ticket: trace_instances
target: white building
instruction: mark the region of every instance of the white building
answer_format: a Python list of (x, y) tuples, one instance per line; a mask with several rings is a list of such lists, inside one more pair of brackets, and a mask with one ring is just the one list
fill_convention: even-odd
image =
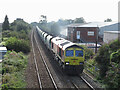
[(105, 31), (104, 34), (104, 38), (103, 39), (104, 43), (109, 43), (109, 42), (119, 38), (120, 40), (120, 31)]
[(7, 48), (5, 47), (0, 47), (0, 63), (2, 61), (3, 57), (6, 53), (7, 52)]

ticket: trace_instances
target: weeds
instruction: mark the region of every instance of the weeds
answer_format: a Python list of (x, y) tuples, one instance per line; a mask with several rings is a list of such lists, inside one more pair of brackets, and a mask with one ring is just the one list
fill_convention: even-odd
[(2, 87), (3, 89), (12, 88), (24, 88), (26, 86), (24, 74), (25, 69), (27, 65), (27, 56), (26, 56), (21, 52), (17, 53), (14, 51), (8, 51), (4, 58), (2, 66), (3, 67), (2, 70), (2, 83), (3, 81)]

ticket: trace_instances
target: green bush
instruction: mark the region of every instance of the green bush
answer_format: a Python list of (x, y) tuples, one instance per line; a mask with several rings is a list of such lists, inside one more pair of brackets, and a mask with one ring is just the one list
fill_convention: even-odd
[(120, 82), (120, 78), (119, 80), (120, 76), (120, 42), (117, 38), (117, 40), (113, 41), (108, 44), (103, 45), (99, 50), (99, 51), (96, 57), (95, 58), (96, 61), (98, 65), (100, 70), (99, 71), (99, 77), (102, 81), (102, 83), (104, 83), (106, 88), (119, 88)]
[(23, 31), (16, 32), (18, 31), (14, 31), (10, 32), (10, 37), (15, 37), (19, 39), (29, 40), (29, 38), (27, 34), (26, 35), (25, 31), (21, 30)]
[(120, 61), (120, 49), (115, 52), (113, 52), (110, 56), (111, 63), (112, 62), (119, 63)]
[(80, 45), (84, 48), (85, 52), (85, 58), (86, 60), (91, 59), (89, 58), (94, 56), (92, 55), (96, 55), (95, 54), (92, 49), (90, 49), (83, 45)]
[(10, 37), (10, 32), (12, 31), (9, 30), (4, 31), (2, 33), (2, 37)]
[(17, 53), (14, 51), (8, 51), (6, 55), (5, 54), (4, 59), (2, 63), (2, 89), (15, 88), (24, 88), (26, 86), (24, 74), (26, 66), (27, 66), (27, 57), (21, 52)]
[(21, 40), (14, 37), (12, 37), (8, 39), (5, 44), (8, 50), (13, 50), (17, 52), (23, 51), (22, 52), (26, 53), (30, 52), (30, 47), (29, 42), (22, 39)]
[[(120, 48), (120, 43), (118, 39), (113, 41), (114, 41), (108, 44), (105, 44), (102, 47), (101, 46), (96, 57), (95, 57), (96, 62), (98, 63), (100, 70), (100, 75), (102, 78), (106, 76), (106, 73), (110, 64), (110, 56), (111, 56), (111, 53), (113, 55), (115, 53), (115, 51), (117, 51), (117, 49), (119, 49)], [(117, 61), (116, 59), (115, 61)], [(114, 52), (114, 53), (113, 53)], [(112, 53), (113, 53), (113, 54)]]
[(99, 74), (100, 72), (100, 76), (101, 78), (105, 77), (106, 73), (107, 69), (108, 71), (108, 66), (110, 63), (110, 59), (109, 46), (106, 44), (101, 47), (100, 48), (98, 52), (96, 57), (95, 58), (95, 59), (99, 66), (100, 71)]
[(109, 67), (107, 73), (106, 71), (106, 76), (104, 80), (105, 83), (107, 88), (119, 88), (120, 84), (120, 62), (118, 63), (111, 62), (111, 65)]
[(21, 79), (23, 78), (23, 74), (20, 72), (16, 72), (12, 74), (7, 73), (3, 75), (2, 82), (3, 80), (2, 84), (3, 82), (2, 87), (2, 89), (5, 90), (7, 89), (8, 90), (11, 88), (11, 89), (20, 88), (25, 88), (26, 85), (25, 80)]
[(10, 52), (6, 52), (8, 53), (4, 56), (3, 66), (2, 70), (3, 68), (3, 73), (2, 71), (3, 75), (5, 73), (11, 73), (17, 71), (21, 71), (19, 70), (24, 69), (27, 62), (27, 58), (24, 56), (22, 52), (17, 53), (14, 51)]
[(120, 40), (118, 39), (115, 40), (109, 43), (109, 45), (110, 51), (109, 49), (110, 53), (117, 51), (120, 47)]
[(5, 38), (8, 37), (6, 38), (11, 37), (15, 37), (19, 39), (29, 40), (28, 34), (25, 34), (27, 33), (23, 30), (19, 31), (20, 32), (14, 31), (7, 30), (7, 31), (2, 32), (2, 36)]

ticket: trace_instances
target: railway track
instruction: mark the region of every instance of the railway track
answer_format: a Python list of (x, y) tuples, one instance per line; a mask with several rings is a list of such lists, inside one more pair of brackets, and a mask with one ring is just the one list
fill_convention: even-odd
[(87, 81), (90, 82), (91, 86), (93, 86), (94, 90), (96, 88), (98, 88), (102, 90), (102, 88), (101, 84), (97, 81), (91, 76), (85, 72), (83, 72), (82, 76), (83, 74), (83, 78), (87, 78)]
[(36, 58), (35, 51), (33, 43), (33, 37), (32, 39), (33, 35), (33, 29), (32, 31), (31, 38), (32, 44), (32, 48), (34, 59), (35, 65), (37, 76), (39, 88), (43, 89), (42, 88), (42, 86), (40, 76), (38, 70), (38, 66), (36, 62)]
[[(42, 57), (40, 58), (42, 61), (44, 65), (44, 67), (45, 68), (47, 73), (48, 73), (48, 76), (46, 78), (48, 78), (49, 75), (49, 78), (51, 81), (53, 86), (52, 88), (54, 88), (55, 90), (58, 90), (57, 84), (56, 83), (43, 56), (42, 52), (41, 52), (41, 48), (39, 47), (38, 42), (35, 36), (34, 36), (34, 31), (32, 31), (31, 40), (32, 42), (33, 53), (34, 53), (34, 61), (35, 61), (35, 65), (36, 65), (36, 73), (37, 73), (37, 77), (38, 77), (39, 88), (41, 89), (45, 88), (43, 84), (46, 84), (46, 83), (43, 81), (45, 78), (42, 78), (40, 70), (39, 70), (40, 69), (38, 63), (37, 63), (38, 61), (37, 60), (40, 60), (36, 58), (38, 54), (39, 54), (40, 57)], [(37, 51), (38, 53), (37, 54), (35, 53), (35, 48), (37, 49), (38, 51)], [(35, 47), (35, 43), (36, 43), (36, 47)], [(49, 84), (48, 82), (47, 84)], [(46, 79), (47, 80), (47, 79)], [(44, 82), (44, 83), (43, 82)], [(47, 85), (46, 85), (47, 86)]]
[(77, 90), (84, 89), (84, 88), (90, 90), (88, 89), (92, 90), (96, 90), (95, 89), (91, 84), (86, 81), (88, 80), (86, 80), (81, 76), (72, 76), (74, 77), (69, 77), (69, 81), (70, 81), (74, 88), (75, 89)]
[[(70, 81), (71, 84), (71, 86), (69, 86), (69, 89), (71, 87), (77, 90), (81, 89), (80, 89), (85, 87), (85, 88), (92, 89), (92, 90), (96, 90), (92, 87), (92, 85), (89, 84), (82, 76), (79, 76), (79, 84), (74, 83), (72, 80), (69, 79), (69, 77), (65, 76), (66, 78), (65, 80), (63, 80), (64, 82), (65, 80)], [(58, 90), (58, 89), (62, 87), (60, 87), (58, 88), (57, 85), (53, 77), (54, 75), (52, 76), (51, 72), (50, 72), (50, 70), (45, 60), (45, 58), (43, 57), (44, 55), (42, 55), (41, 48), (39, 46), (40, 46), (40, 43), (38, 44), (38, 41), (37, 40), (38, 38), (36, 38), (36, 36), (33, 35), (34, 43), (36, 43), (36, 46), (40, 55), (40, 57), (42, 57), (42, 60), (44, 62), (44, 65), (45, 65), (48, 74), (48, 73), (54, 87), (54, 89)], [(40, 86), (40, 88), (44, 88), (42, 87), (43, 85), (42, 85), (42, 82), (41, 79), (39, 79), (40, 76), (38, 76), (39, 86)], [(82, 87), (82, 85), (80, 83), (83, 83), (83, 82), (86, 83), (86, 87), (85, 86), (84, 87)], [(59, 77), (62, 79), (62, 76), (65, 77), (63, 76), (64, 74), (61, 74), (62, 76)], [(40, 71), (36, 69), (36, 71)], [(51, 64), (53, 60), (51, 61)], [(68, 85), (70, 85), (69, 83)], [(37, 33), (36, 34), (37, 35)], [(83, 80), (81, 81), (81, 80)], [(40, 41), (40, 40), (39, 41)], [(48, 53), (49, 53), (49, 52)], [(34, 56), (35, 56), (35, 55)], [(56, 65), (55, 65), (56, 66)], [(37, 66), (36, 67), (37, 67)], [(59, 67), (58, 67), (59, 68)], [(58, 70), (59, 71), (59, 70)], [(77, 79), (76, 79), (77, 80)], [(67, 83), (66, 83), (67, 84)], [(85, 85), (85, 84), (84, 84)], [(81, 86), (80, 86), (81, 85)], [(66, 86), (65, 86), (66, 87)]]

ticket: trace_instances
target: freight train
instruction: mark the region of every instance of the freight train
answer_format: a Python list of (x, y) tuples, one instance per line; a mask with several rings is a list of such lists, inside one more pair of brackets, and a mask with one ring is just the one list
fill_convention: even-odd
[(59, 64), (61, 67), (65, 72), (65, 73), (74, 75), (79, 74), (81, 74), (83, 72), (84, 66), (85, 53), (83, 47), (80, 46), (74, 43), (72, 43), (72, 42), (60, 37), (56, 37), (51, 35), (47, 33), (42, 31), (37, 25), (36, 28), (38, 34), (42, 40), (49, 50), (53, 53), (54, 57), (59, 63)]

